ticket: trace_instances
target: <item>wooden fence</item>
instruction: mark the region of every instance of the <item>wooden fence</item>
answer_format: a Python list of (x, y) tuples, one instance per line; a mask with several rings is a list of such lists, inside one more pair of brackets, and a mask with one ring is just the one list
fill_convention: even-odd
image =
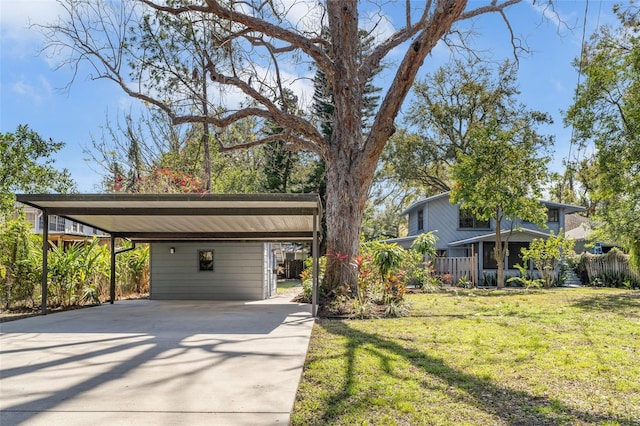
[(286, 259), (282, 263), (278, 265), (278, 277), (281, 278), (292, 279), (296, 279), (300, 278), (300, 274), (304, 269), (304, 261), (300, 260)]
[(477, 253), (472, 257), (438, 257), (433, 260), (433, 265), (435, 274), (440, 275), (449, 274), (452, 276), (452, 280), (451, 284), (456, 285), (461, 278), (465, 278), (477, 285), (478, 280), (477, 257)]
[(590, 280), (602, 274), (620, 274), (632, 277), (637, 280), (640, 280), (640, 274), (632, 270), (629, 265), (629, 260), (628, 256), (618, 251), (612, 251), (606, 254), (600, 255), (584, 254), (585, 258), (584, 265), (588, 276)]

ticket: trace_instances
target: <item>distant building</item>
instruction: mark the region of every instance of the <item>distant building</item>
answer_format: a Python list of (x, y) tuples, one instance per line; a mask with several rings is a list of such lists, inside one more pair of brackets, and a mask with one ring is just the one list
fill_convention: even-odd
[(571, 239), (575, 241), (574, 250), (577, 253), (588, 252), (594, 254), (604, 254), (609, 252), (612, 248), (616, 247), (616, 244), (605, 241), (594, 241), (591, 224), (588, 218), (582, 218), (577, 226), (568, 229), (565, 233), (566, 238)]
[[(49, 221), (48, 240), (58, 245), (63, 244), (71, 244), (75, 242), (84, 241), (95, 236), (98, 237), (108, 237), (108, 235), (97, 229), (71, 220), (66, 218), (54, 215), (49, 215)], [(43, 215), (41, 210), (28, 206), (23, 206), (27, 221), (32, 225), (32, 232), (39, 234), (43, 234)]]

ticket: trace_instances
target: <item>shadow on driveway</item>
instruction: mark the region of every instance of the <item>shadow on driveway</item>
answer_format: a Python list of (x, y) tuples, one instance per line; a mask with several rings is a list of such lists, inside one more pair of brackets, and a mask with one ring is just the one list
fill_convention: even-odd
[(313, 322), (309, 305), (286, 302), (283, 297), (257, 302), (166, 301), (137, 300), (21, 320), (0, 324), (0, 424), (103, 424), (287, 424), (304, 363)]

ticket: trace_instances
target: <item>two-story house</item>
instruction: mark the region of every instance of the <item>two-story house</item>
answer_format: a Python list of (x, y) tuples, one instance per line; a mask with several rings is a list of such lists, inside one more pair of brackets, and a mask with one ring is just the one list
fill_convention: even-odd
[[(410, 247), (414, 239), (420, 234), (432, 231), (438, 238), (437, 251), (438, 257), (470, 257), (477, 254), (477, 265), (478, 277), (497, 272), (497, 263), (493, 253), (495, 245), (496, 225), (494, 220), (485, 221), (477, 219), (473, 214), (450, 202), (450, 195), (448, 192), (417, 201), (400, 214), (408, 217), (408, 236), (391, 240), (406, 248)], [(534, 238), (546, 238), (552, 230), (556, 235), (565, 229), (565, 215), (586, 210), (583, 207), (545, 201), (541, 201), (547, 208), (547, 219), (546, 228), (541, 228), (532, 223), (519, 220), (513, 224), (513, 232), (508, 245), (508, 254), (505, 260), (505, 274), (516, 274), (514, 265), (521, 262), (520, 251), (522, 247), (527, 247)], [(507, 234), (512, 227), (511, 221), (503, 221), (502, 226), (502, 233)]]

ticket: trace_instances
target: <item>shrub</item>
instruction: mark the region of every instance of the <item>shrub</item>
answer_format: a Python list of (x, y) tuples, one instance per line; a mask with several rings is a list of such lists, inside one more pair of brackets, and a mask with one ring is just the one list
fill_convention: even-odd
[[(304, 268), (300, 275), (302, 283), (303, 295), (305, 302), (311, 303), (312, 299), (313, 285), (313, 258), (309, 257), (304, 262)], [(322, 284), (326, 267), (327, 258), (322, 256), (319, 260), (318, 280), (319, 292), (319, 296), (323, 297)]]
[(489, 273), (483, 272), (482, 282), (484, 286), (497, 286), (497, 277), (496, 273)]
[(514, 283), (522, 286), (527, 289), (532, 288), (539, 288), (544, 285), (544, 281), (541, 279), (537, 279), (533, 278), (527, 269), (523, 265), (516, 264), (515, 267), (519, 272), (518, 276), (511, 277), (507, 279), (507, 283)]
[(556, 270), (559, 262), (565, 254), (572, 252), (574, 244), (574, 240), (566, 240), (562, 234), (555, 235), (552, 230), (548, 238), (537, 238), (533, 239), (528, 248), (521, 248), (523, 262), (527, 264), (529, 260), (533, 261), (535, 267), (539, 272), (545, 287), (549, 288), (553, 285), (558, 283), (558, 278), (556, 275)]
[(458, 282), (458, 286), (462, 288), (469, 289), (473, 288), (475, 287), (472, 281), (468, 279), (467, 275), (465, 275), (459, 279)]

